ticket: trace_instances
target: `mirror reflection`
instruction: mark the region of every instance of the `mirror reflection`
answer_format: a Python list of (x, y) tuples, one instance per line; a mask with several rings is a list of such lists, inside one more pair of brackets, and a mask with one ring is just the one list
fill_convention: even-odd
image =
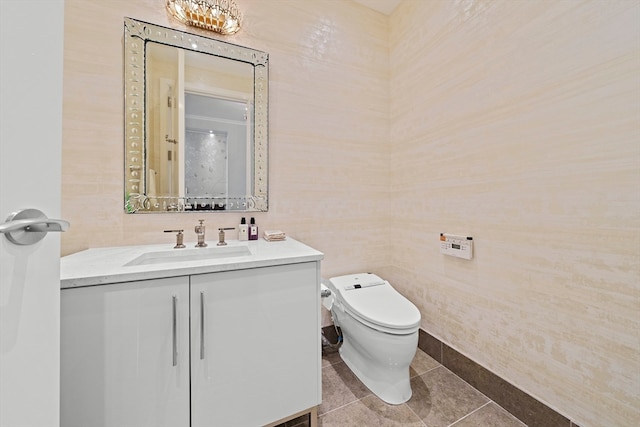
[(127, 175), (125, 208), (129, 212), (248, 211), (267, 211), (267, 76), (268, 54), (191, 34), (181, 32), (126, 18), (125, 23), (125, 142), (128, 154), (125, 169)]

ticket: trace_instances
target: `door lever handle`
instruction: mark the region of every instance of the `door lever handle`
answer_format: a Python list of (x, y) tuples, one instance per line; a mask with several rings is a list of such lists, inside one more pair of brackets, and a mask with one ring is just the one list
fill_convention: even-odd
[(13, 213), (7, 217), (6, 222), (0, 225), (0, 233), (4, 234), (7, 239), (13, 243), (19, 245), (31, 245), (43, 239), (47, 232), (63, 232), (68, 230), (71, 224), (67, 221), (58, 219), (50, 219), (41, 211), (37, 209), (24, 209)]

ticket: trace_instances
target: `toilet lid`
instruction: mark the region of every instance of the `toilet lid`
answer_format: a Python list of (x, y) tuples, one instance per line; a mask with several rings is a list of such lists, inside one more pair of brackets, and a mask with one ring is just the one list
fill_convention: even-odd
[(346, 309), (354, 315), (363, 319), (372, 324), (398, 331), (417, 328), (420, 324), (421, 316), (419, 311), (412, 303), (399, 293), (386, 281), (374, 274), (366, 273), (336, 277), (329, 280), (333, 284), (341, 296)]

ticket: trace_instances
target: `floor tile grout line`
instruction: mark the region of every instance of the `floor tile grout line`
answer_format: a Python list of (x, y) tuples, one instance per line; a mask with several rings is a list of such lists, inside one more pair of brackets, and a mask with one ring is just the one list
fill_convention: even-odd
[(426, 371), (420, 373), (416, 373), (416, 375), (410, 377), (410, 379), (412, 379), (421, 376), (434, 370), (444, 365), (440, 364), (439, 365), (426, 370)]
[[(456, 424), (492, 403), (508, 414), (513, 419), (519, 423), (524, 427), (528, 427), (524, 422), (491, 399), (484, 393), (479, 390), (443, 364), (438, 362), (437, 366), (432, 367), (420, 373), (414, 370), (415, 375), (409, 377), (411, 379), (423, 376), (441, 367), (478, 393), (480, 395), (487, 399), (485, 403), (448, 425), (448, 427), (455, 427)], [(354, 400), (321, 414), (318, 414), (318, 418), (324, 417), (324, 416), (333, 412), (341, 410), (363, 400), (363, 399), (376, 395), (368, 391), (370, 393), (358, 398), (354, 395), (355, 400)], [(405, 401), (403, 404), (416, 416), (422, 426), (427, 427), (426, 422), (421, 418), (419, 414), (414, 411)], [(328, 360), (323, 358), (329, 364), (322, 366), (322, 368), (329, 367), (339, 364), (344, 361), (339, 358), (333, 363)]]
[[(483, 404), (479, 407), (470, 412), (459, 419), (455, 421), (447, 427), (452, 427), (456, 423), (482, 408), (483, 407), (493, 402), (493, 401), (474, 387), (467, 382), (451, 371), (445, 366), (440, 364), (420, 374), (410, 378), (419, 377), (437, 369), (442, 367), (443, 368), (458, 378), (466, 384), (471, 387), (483, 396), (489, 400)], [(427, 425), (422, 418), (410, 407), (412, 406), (407, 405), (411, 412), (415, 414), (423, 425), (427, 427)]]
[(465, 415), (460, 418), (449, 425), (448, 427), (452, 427), (457, 423), (466, 418), (470, 416), (474, 413), (478, 411), (493, 402), (490, 399), (489, 401), (485, 403), (479, 407)]
[[(502, 406), (496, 402), (484, 393), (465, 380), (445, 366), (441, 365), (446, 369), (452, 374), (458, 378), (470, 387), (472, 388), (487, 399), (488, 399), (488, 402), (481, 406), (483, 407), (490, 403), (493, 403), (507, 413), (512, 417), (523, 425), (523, 426), (527, 427), (527, 424), (525, 423), (517, 417)], [(455, 421), (457, 422), (461, 420)]]
[(426, 423), (425, 422), (420, 415), (415, 412), (411, 407), (410, 405), (409, 405), (405, 402), (404, 404), (417, 418), (423, 426), (427, 427)]
[(525, 427), (528, 427), (526, 423), (525, 422), (521, 420), (509, 411), (495, 401), (491, 400), (491, 402), (500, 408), (507, 413), (514, 419), (518, 421), (520, 423)]
[[(422, 418), (406, 403), (408, 402), (405, 402), (399, 405), (392, 405), (395, 406), (404, 406), (412, 412), (423, 426), (427, 427), (426, 423), (422, 420)], [(370, 396), (373, 396), (383, 401), (373, 393), (371, 393), (358, 399), (357, 402), (359, 402), (366, 398)], [(349, 405), (345, 405), (343, 406), (347, 406)], [(385, 403), (384, 400), (383, 403)]]
[(332, 409), (328, 411), (318, 415), (318, 419), (319, 418), (328, 414), (344, 408), (349, 406), (360, 401), (362, 399), (357, 399), (343, 405)]
[[(438, 368), (444, 366), (440, 363), (438, 363), (438, 365), (431, 368), (421, 373), (417, 373), (412, 377), (410, 377), (410, 379), (422, 376)], [(404, 403), (404, 404), (417, 418), (423, 426), (427, 427), (427, 425), (424, 420), (420, 417), (420, 415), (415, 412), (407, 402)]]

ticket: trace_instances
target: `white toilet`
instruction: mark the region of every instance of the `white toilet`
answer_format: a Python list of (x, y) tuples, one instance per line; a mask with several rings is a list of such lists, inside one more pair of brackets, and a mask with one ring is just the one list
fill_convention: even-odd
[(400, 404), (409, 400), (412, 394), (410, 383), (409, 366), (416, 353), (418, 340), (418, 333), (421, 317), (419, 310), (413, 304), (394, 289), (388, 282), (373, 274), (363, 273), (336, 277), (323, 282), (322, 287), (331, 289), (331, 295), (323, 300), (323, 305), (332, 312), (334, 323), (341, 328), (343, 343), (339, 350), (341, 358), (357, 377), (378, 397), (389, 404)]

